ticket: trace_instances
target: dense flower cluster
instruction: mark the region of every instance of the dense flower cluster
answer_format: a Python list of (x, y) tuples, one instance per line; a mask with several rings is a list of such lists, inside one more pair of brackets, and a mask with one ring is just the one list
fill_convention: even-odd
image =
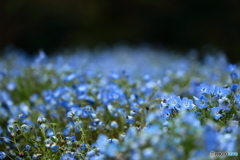
[(59, 159), (64, 160), (87, 159), (92, 160), (119, 159), (129, 159), (133, 160), (148, 159), (209, 159), (210, 151), (233, 151), (237, 152), (239, 148), (238, 143), (240, 137), (239, 126), (240, 113), (239, 68), (235, 65), (229, 64), (222, 53), (212, 56), (206, 56), (201, 62), (197, 59), (197, 55), (192, 52), (184, 56), (161, 52), (146, 47), (132, 48), (122, 46), (111, 49), (102, 50), (98, 55), (87, 50), (79, 50), (69, 55), (60, 55), (47, 57), (42, 50), (37, 57), (33, 59), (17, 54), (21, 51), (8, 51), (8, 55), (0, 59), (0, 124), (0, 159), (10, 158), (15, 159)]

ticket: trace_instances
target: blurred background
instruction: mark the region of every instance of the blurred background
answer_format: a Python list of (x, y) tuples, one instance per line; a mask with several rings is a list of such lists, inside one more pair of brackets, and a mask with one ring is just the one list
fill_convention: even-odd
[(2, 52), (6, 46), (13, 45), (24, 50), (30, 54), (34, 54), (41, 48), (50, 54), (66, 48), (72, 48), (82, 46), (93, 48), (100, 44), (111, 45), (123, 42), (135, 46), (147, 43), (159, 48), (175, 50), (183, 53), (191, 49), (196, 49), (200, 52), (213, 52), (220, 50), (224, 51), (232, 63), (240, 60), (240, 0), (60, 0), (56, 1), (42, 0), (0, 0), (0, 48)]

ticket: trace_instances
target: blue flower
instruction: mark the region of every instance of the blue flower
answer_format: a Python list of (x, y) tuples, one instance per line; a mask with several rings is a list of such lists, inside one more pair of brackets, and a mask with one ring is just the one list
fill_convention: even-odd
[(80, 116), (85, 117), (87, 117), (91, 115), (92, 112), (93, 114), (93, 108), (89, 106), (85, 106), (83, 109), (82, 115)]
[(128, 115), (127, 117), (126, 115), (126, 122), (129, 124), (133, 124), (135, 122), (135, 118), (132, 116)]
[(42, 116), (39, 116), (37, 120), (37, 122), (41, 124), (41, 123), (45, 123), (46, 122), (46, 118)]
[(166, 119), (170, 118), (170, 117), (172, 113), (173, 112), (169, 109), (168, 108), (164, 108), (163, 113), (163, 118)]
[(57, 152), (59, 150), (59, 146), (55, 144), (52, 144), (54, 145), (50, 145), (52, 146), (50, 147), (53, 152)]
[(16, 83), (14, 82), (9, 82), (7, 85), (7, 89), (10, 91), (12, 91), (16, 89)]
[(184, 109), (192, 109), (193, 105), (193, 100), (191, 99), (187, 99), (189, 98), (184, 97), (180, 103), (181, 108)]
[(150, 147), (143, 150), (143, 155), (144, 159), (152, 159), (153, 158), (155, 154), (154, 153), (154, 149)]
[(65, 82), (69, 82), (73, 80), (79, 76), (75, 73), (71, 73), (71, 74), (67, 76), (62, 80)]
[(73, 142), (77, 141), (75, 136), (68, 136), (70, 137), (65, 137), (65, 139), (71, 142)]
[(0, 160), (3, 160), (6, 156), (5, 152), (0, 152)]
[(200, 110), (201, 109), (206, 108), (208, 105), (208, 100), (203, 94), (199, 99), (195, 100), (196, 104)]
[(116, 121), (112, 121), (110, 125), (112, 128), (118, 128), (118, 125)]
[(100, 134), (98, 137), (97, 142), (96, 143), (99, 148), (100, 151), (104, 152), (106, 149), (109, 143), (108, 140), (107, 136), (103, 134)]
[(60, 159), (61, 160), (74, 160), (74, 155), (67, 154), (63, 154)]
[(54, 133), (52, 129), (48, 129), (46, 132), (48, 133), (46, 133), (47, 137), (51, 137), (54, 136)]
[(210, 92), (210, 87), (208, 85), (202, 84), (198, 87), (198, 88), (201, 94), (202, 93), (203, 94), (204, 93), (209, 94)]
[(232, 72), (230, 75), (231, 79), (233, 79), (233, 80), (238, 78), (238, 74), (236, 72)]
[(37, 142), (41, 142), (41, 137), (39, 136), (37, 136), (36, 139)]
[(203, 140), (205, 145), (205, 147), (208, 152), (217, 150), (218, 142), (217, 138), (218, 136), (217, 131), (214, 127), (213, 124), (209, 123), (211, 124), (207, 124), (204, 128), (203, 136)]
[(238, 89), (239, 85), (237, 84), (232, 84), (231, 89), (232, 92), (236, 92)]
[(234, 70), (238, 67), (234, 64), (229, 64), (227, 68), (228, 73), (229, 72), (231, 72), (236, 71)]
[(180, 107), (179, 106), (180, 101), (181, 103), (180, 97), (174, 96), (173, 96), (168, 100), (167, 101), (168, 105), (169, 103), (169, 109), (176, 108)]
[(24, 114), (20, 114), (18, 117), (18, 118), (22, 123), (24, 121), (27, 116)]
[(88, 148), (87, 147), (85, 143), (81, 143), (79, 148), (80, 150), (84, 150)]
[(215, 107), (211, 108), (211, 115), (217, 120), (223, 116), (221, 115), (225, 112), (229, 111), (231, 109), (226, 107), (220, 106), (219, 107)]
[(24, 150), (28, 151), (31, 150), (31, 146), (29, 145), (25, 145), (24, 148)]
[(215, 95), (222, 96), (229, 95), (230, 93), (230, 92), (229, 88), (217, 87), (216, 86), (215, 93), (214, 91)]

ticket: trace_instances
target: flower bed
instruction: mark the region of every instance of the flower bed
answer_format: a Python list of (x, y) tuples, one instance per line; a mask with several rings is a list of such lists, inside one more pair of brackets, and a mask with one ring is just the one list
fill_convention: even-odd
[(205, 56), (203, 60), (199, 61), (194, 53), (182, 56), (158, 51), (144, 47), (139, 48), (118, 47), (111, 49), (106, 49), (97, 54), (86, 50), (79, 50), (69, 55), (58, 55), (47, 57), (42, 50), (39, 55), (33, 59), (16, 54), (20, 51), (13, 51), (0, 59), (1, 68), (0, 75), (0, 137), (0, 159), (85, 159), (97, 160), (108, 159), (129, 159), (133, 160), (144, 159), (210, 159), (210, 151), (221, 152), (238, 152), (239, 130), (240, 108), (239, 77), (238, 79), (239, 69), (236, 65), (229, 64), (223, 54), (217, 54), (213, 56)]

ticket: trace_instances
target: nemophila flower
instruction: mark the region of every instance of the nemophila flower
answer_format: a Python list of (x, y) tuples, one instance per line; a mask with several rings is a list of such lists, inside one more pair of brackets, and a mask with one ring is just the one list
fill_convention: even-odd
[(181, 100), (180, 105), (182, 110), (183, 109), (192, 109), (193, 105), (193, 100), (189, 99), (185, 97)]
[(138, 100), (138, 104), (142, 105), (146, 103), (148, 101), (146, 99), (142, 98), (138, 98), (137, 102)]
[(222, 114), (230, 110), (229, 108), (220, 106), (219, 107), (215, 107), (211, 108), (211, 115), (217, 120), (223, 116)]
[(47, 137), (51, 137), (55, 135), (52, 129), (47, 129), (46, 133)]
[(63, 81), (65, 82), (69, 82), (73, 80), (79, 76), (75, 73), (70, 73), (72, 74), (65, 76), (67, 77), (64, 77)]
[(229, 64), (227, 68), (228, 73), (229, 72), (231, 72), (236, 71), (234, 70), (238, 67), (234, 64)]
[(199, 109), (202, 109), (207, 107), (208, 105), (209, 100), (203, 95), (198, 99), (199, 98), (195, 98), (195, 102)]
[(82, 112), (81, 116), (84, 117), (88, 117), (92, 114), (90, 113), (93, 113), (93, 108), (89, 106), (85, 106), (82, 111)]
[(80, 149), (82, 151), (86, 149), (87, 149), (87, 147), (85, 143), (81, 143), (79, 148), (77, 149)]
[(229, 88), (217, 87), (216, 86), (215, 93), (214, 91), (215, 95), (222, 96), (229, 95), (230, 93), (230, 89)]
[(115, 72), (111, 72), (110, 76), (109, 77), (114, 80), (116, 80), (120, 79), (120, 75), (119, 74)]
[(112, 121), (110, 125), (112, 128), (118, 128), (118, 125), (116, 121)]
[(71, 142), (73, 142), (77, 141), (75, 136), (67, 136), (69, 137), (65, 137), (65, 139)]
[(119, 149), (118, 145), (114, 143), (110, 143), (108, 147), (105, 151), (105, 154), (110, 157), (115, 157), (117, 154), (119, 150)]
[(72, 118), (75, 117), (76, 109), (75, 108), (71, 108), (71, 109), (68, 113), (67, 111), (67, 116), (68, 118)]
[(143, 155), (144, 159), (152, 159), (153, 158), (155, 154), (154, 153), (154, 149), (150, 147), (147, 148), (143, 150)]
[(52, 146), (50, 147), (53, 152), (57, 152), (59, 150), (59, 146), (55, 144), (52, 144), (54, 145), (50, 145)]
[(114, 138), (115, 139), (109, 139), (109, 143), (119, 144), (119, 140)]
[(93, 157), (96, 153), (95, 154), (95, 150), (92, 150), (88, 151), (86, 155), (87, 155), (88, 158), (93, 158)]
[(36, 139), (37, 142), (41, 142), (41, 137), (39, 136), (37, 136)]
[(203, 84), (201, 84), (198, 88), (201, 94), (202, 93), (203, 94), (204, 93), (209, 94), (210, 92), (210, 86)]
[(236, 79), (238, 78), (238, 74), (236, 72), (232, 72), (230, 75), (231, 79), (235, 80)]
[(14, 82), (9, 82), (6, 87), (8, 87), (6, 88), (10, 91), (12, 91), (16, 89), (16, 83)]
[(172, 113), (173, 112), (169, 109), (168, 108), (164, 108), (163, 113), (163, 118), (166, 119), (170, 118), (170, 117)]
[(171, 97), (171, 98), (167, 100), (168, 106), (169, 104), (169, 109), (176, 108), (180, 107), (179, 106), (180, 101), (181, 103), (180, 97), (174, 96)]
[(133, 124), (135, 122), (135, 118), (132, 116), (128, 115), (127, 117), (126, 115), (126, 122), (129, 124)]
[(5, 152), (0, 152), (0, 160), (2, 160), (6, 158), (6, 156)]
[(38, 123), (41, 124), (46, 122), (46, 118), (43, 116), (39, 116), (37, 120)]
[(44, 132), (48, 127), (47, 125), (43, 123), (44, 124), (40, 124), (39, 128), (40, 126), (40, 130), (41, 128)]
[(62, 133), (64, 136), (69, 135), (71, 130), (69, 130), (71, 129), (67, 127), (63, 129), (65, 130), (62, 131)]
[(60, 160), (74, 160), (74, 155), (68, 154), (63, 154), (60, 158)]
[(231, 86), (231, 90), (232, 92), (236, 92), (238, 90), (239, 86), (238, 84), (232, 84)]
[(40, 157), (43, 155), (41, 154), (33, 154), (32, 158), (38, 160), (40, 160)]
[(34, 93), (29, 99), (31, 103), (35, 103), (36, 102), (38, 98), (38, 94)]
[(24, 150), (29, 151), (31, 150), (31, 146), (29, 145), (25, 145), (24, 148)]
[(107, 136), (103, 134), (100, 134), (98, 137), (97, 141), (96, 142), (97, 146), (98, 146), (100, 151), (104, 152), (107, 147), (109, 144)]
[(223, 96), (223, 97), (218, 99), (218, 101), (219, 105), (223, 107), (227, 107), (231, 104), (231, 100), (229, 99), (225, 96)]
[(72, 123), (74, 124), (74, 131), (77, 133), (81, 132), (81, 130), (82, 126), (83, 128), (82, 123), (76, 122)]
[(83, 94), (87, 93), (89, 86), (88, 84), (80, 84), (77, 88), (77, 94)]
[(192, 112), (188, 113), (185, 113), (184, 118), (183, 116), (183, 121), (188, 124), (194, 127), (200, 127), (201, 123), (200, 122), (197, 118), (197, 117), (196, 113)]
[(138, 112), (140, 108), (139, 109), (139, 105), (135, 102), (131, 102), (130, 105), (130, 109), (136, 112)]
[(203, 139), (205, 147), (208, 152), (217, 150), (218, 142), (217, 138), (218, 136), (217, 130), (215, 129), (214, 124), (210, 123), (208, 123), (204, 128), (203, 135)]
[(18, 117), (18, 118), (22, 123), (24, 121), (27, 116), (24, 114), (20, 114)]

